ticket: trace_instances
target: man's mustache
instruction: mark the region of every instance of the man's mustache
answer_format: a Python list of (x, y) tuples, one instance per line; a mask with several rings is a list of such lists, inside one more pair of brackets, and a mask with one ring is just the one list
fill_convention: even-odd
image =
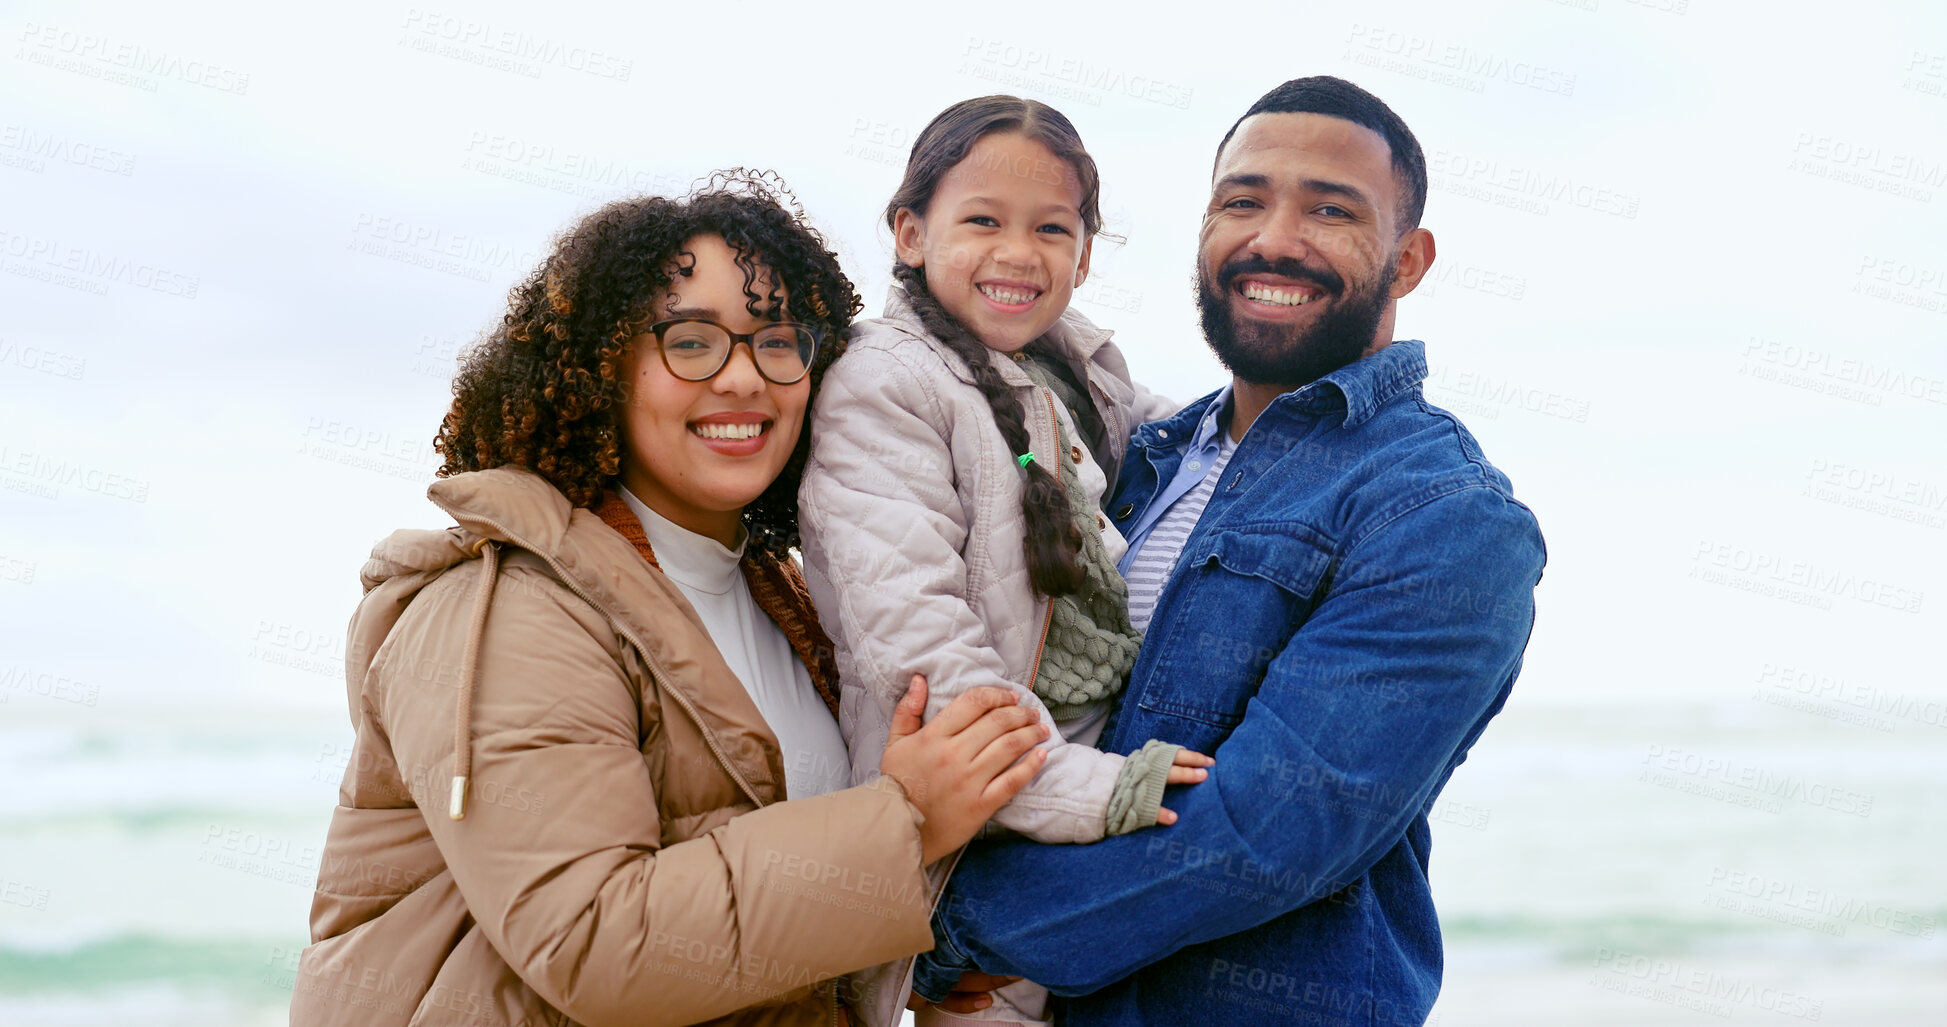
[(1248, 257), (1229, 263), (1219, 270), (1217, 280), (1219, 291), (1227, 295), (1238, 278), (1253, 274), (1269, 274), (1307, 283), (1317, 286), (1332, 296), (1340, 295), (1344, 288), (1343, 278), (1328, 268), (1314, 268), (1290, 258), (1273, 261), (1260, 257)]

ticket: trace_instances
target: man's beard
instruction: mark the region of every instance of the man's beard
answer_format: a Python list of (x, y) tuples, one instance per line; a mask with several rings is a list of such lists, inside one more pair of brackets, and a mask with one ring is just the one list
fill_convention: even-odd
[[(1385, 261), (1382, 274), (1367, 289), (1348, 289), (1343, 279), (1329, 268), (1313, 268), (1291, 258), (1273, 262), (1255, 256), (1221, 267), (1214, 287), (1199, 258), (1196, 279), (1202, 331), (1221, 363), (1242, 381), (1257, 384), (1278, 384), (1294, 388), (1307, 384), (1360, 358), (1373, 341), (1389, 300), (1388, 291), (1396, 275), (1393, 260)], [(1270, 274), (1308, 283), (1323, 293), (1310, 303), (1329, 303), (1325, 311), (1309, 327), (1251, 320), (1235, 315), (1230, 304), (1240, 302), (1232, 287), (1240, 277), (1250, 274)]]

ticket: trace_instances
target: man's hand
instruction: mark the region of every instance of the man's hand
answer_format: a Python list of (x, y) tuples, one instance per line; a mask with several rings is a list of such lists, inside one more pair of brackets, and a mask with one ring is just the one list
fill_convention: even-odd
[(1046, 750), (1034, 748), (1049, 737), (1049, 728), (1039, 723), (1034, 710), (1018, 705), (1016, 693), (996, 686), (974, 687), (957, 697), (931, 721), (921, 724), (926, 704), (926, 681), (914, 674), (911, 686), (896, 708), (881, 763), (881, 772), (898, 781), (924, 818), (920, 828), (924, 860), (928, 865), (964, 846), (993, 814), (1031, 781), (1046, 760)]
[[(935, 1005), (944, 1010), (957, 1013), (971, 1013), (990, 1006), (993, 1000), (986, 992), (1017, 982), (1023, 978), (986, 974), (975, 971), (968, 971), (962, 975), (952, 992)], [(918, 1010), (929, 1002), (915, 990), (910, 996), (906, 1009)]]

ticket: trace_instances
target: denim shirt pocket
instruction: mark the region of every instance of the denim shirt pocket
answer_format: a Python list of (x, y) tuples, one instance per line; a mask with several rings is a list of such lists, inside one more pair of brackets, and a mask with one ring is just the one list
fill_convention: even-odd
[(1191, 543), (1171, 583), (1177, 600), (1160, 609), (1143, 646), (1161, 645), (1137, 704), (1145, 710), (1227, 728), (1239, 723), (1270, 662), (1280, 654), (1311, 613), (1326, 586), (1336, 547), (1323, 535), (1300, 523), (1227, 526)]

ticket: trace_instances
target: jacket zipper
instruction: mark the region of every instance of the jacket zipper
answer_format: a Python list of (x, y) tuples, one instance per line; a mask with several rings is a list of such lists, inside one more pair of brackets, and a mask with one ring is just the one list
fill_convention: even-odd
[[(1047, 599), (1043, 625), (1037, 648), (1026, 679), (1026, 686), (1032, 693), (1034, 680), (1044, 653), (1048, 634), (1052, 623), (1053, 599)], [(938, 906), (953, 872), (965, 851), (963, 847), (953, 853), (942, 878), (939, 889), (932, 901), (928, 917), (929, 923)], [(1052, 395), (1049, 391), (1038, 386), (1031, 386), (1045, 398), (1050, 414), (1051, 436), (1058, 448), (1060, 440), (1059, 424)], [(899, 992), (910, 992), (915, 974), (915, 957), (906, 957), (905, 970)], [(1055, 472), (1059, 482), (1059, 465)], [(1062, 455), (1057, 455), (1056, 460), (1062, 459)]]
[[(605, 616), (634, 646), (650, 670), (652, 679), (683, 708), (696, 725), (707, 746), (733, 780), (750, 800), (759, 808), (766, 806), (754, 789), (730, 761), (691, 701), (681, 690), (670, 685), (668, 673), (661, 667), (632, 629), (585, 592), (555, 559), (532, 546), (495, 521), (476, 518), (479, 522), (497, 530), (521, 548), (542, 558), (570, 590)], [(451, 516), (459, 517), (453, 510), (439, 504)]]

